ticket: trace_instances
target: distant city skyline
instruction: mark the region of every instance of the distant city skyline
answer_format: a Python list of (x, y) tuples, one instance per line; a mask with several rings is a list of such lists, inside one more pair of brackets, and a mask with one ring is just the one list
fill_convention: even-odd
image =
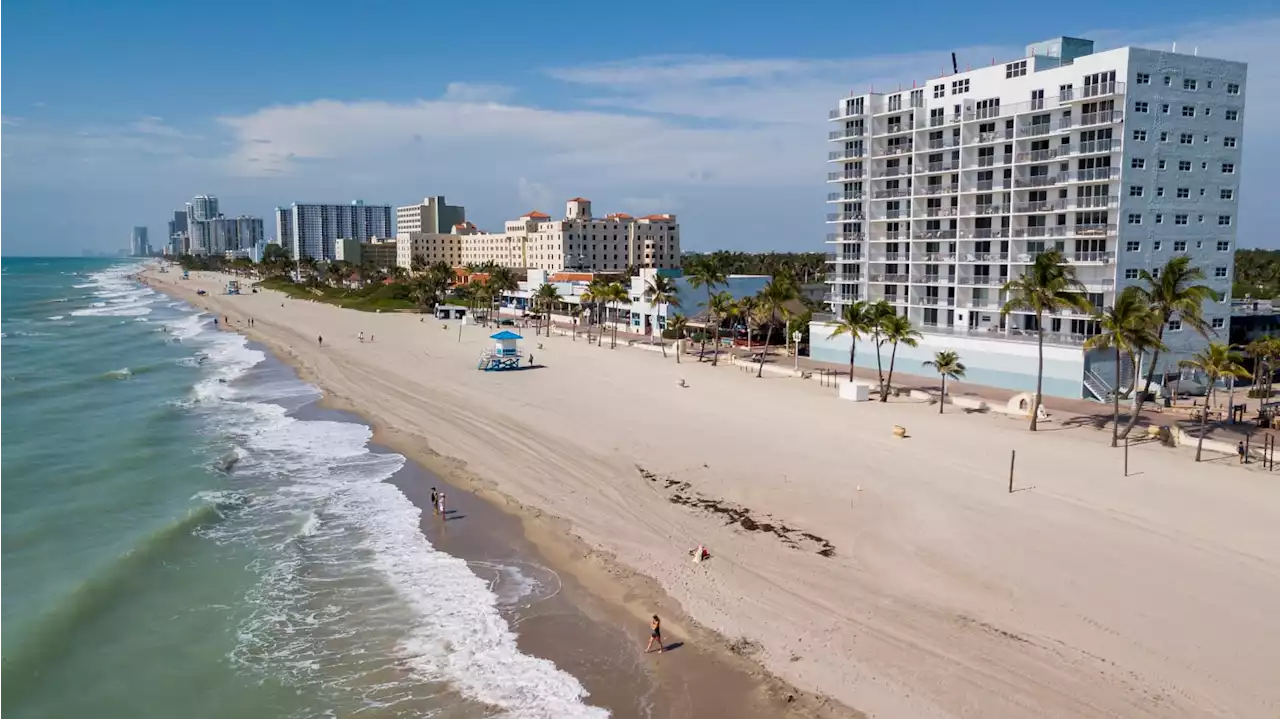
[[(206, 19), (199, 6), (176, 6), (164, 12), (127, 0), (106, 12), (85, 3), (88, 23), (65, 23), (64, 8), (36, 3), (8, 8), (3, 59), (10, 60), (3, 117), (5, 255), (74, 253), (74, 248), (118, 248), (133, 225), (145, 225), (157, 246), (172, 212), (204, 187), (239, 213), (263, 217), (295, 201), (341, 203), (360, 196), (402, 207), (439, 194), (470, 208), (467, 219), (483, 230), (500, 230), (505, 219), (536, 209), (549, 213), (568, 197), (583, 193), (602, 207), (639, 216), (667, 211), (680, 214), (684, 249), (821, 251), (826, 230), (822, 162), (827, 152), (826, 110), (841, 93), (897, 90), (949, 73), (953, 51), (961, 69), (1019, 59), (1027, 38), (1064, 35), (1094, 38), (1100, 50), (1120, 46), (1191, 49), (1200, 55), (1249, 63), (1250, 102), (1245, 115), (1239, 245), (1245, 247), (1274, 245), (1280, 210), (1262, 191), (1266, 168), (1280, 161), (1280, 128), (1270, 121), (1280, 107), (1280, 64), (1273, 47), (1280, 25), (1274, 3), (1244, 0), (1225, 11), (1184, 0), (1122, 4), (1100, 15), (1048, 24), (1029, 13), (984, 14), (940, 2), (923, 7), (931, 21), (909, 33), (859, 32), (854, 43), (842, 22), (848, 6), (824, 0), (789, 9), (781, 21), (771, 5), (655, 3), (645, 14), (664, 18), (661, 32), (597, 33), (540, 49), (532, 59), (515, 49), (523, 33), (503, 28), (489, 52), (475, 53), (473, 36), (444, 32), (421, 44), (421, 26), (481, 27), (500, 11), (507, 27), (558, 27), (583, 13), (540, 5), (410, 7), (352, 16), (344, 27), (355, 37), (376, 37), (395, 53), (337, 53), (301, 39), (325, 26), (317, 8), (226, 2), (219, 13), (254, 18), (237, 40), (274, 50), (261, 58), (219, 57), (219, 72), (207, 73), (208, 57), (189, 52), (182, 34), (168, 30)], [(858, 11), (865, 27), (899, 27), (900, 9), (880, 5)], [(592, 7), (586, 17), (603, 28), (628, 18), (622, 8)], [(145, 34), (150, 42), (122, 45), (116, 37)], [(201, 93), (182, 92), (197, 75)], [(295, 29), (285, 37), (277, 32), (283, 22)]]

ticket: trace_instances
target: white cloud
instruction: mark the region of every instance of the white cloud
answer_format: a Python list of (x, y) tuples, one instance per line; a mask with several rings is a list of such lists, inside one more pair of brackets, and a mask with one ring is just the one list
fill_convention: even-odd
[(563, 199), (549, 187), (545, 184), (520, 177), (517, 184), (517, 196), (530, 209), (525, 211), (539, 210), (544, 211), (554, 210)]
[(474, 103), (493, 102), (501, 102), (514, 95), (515, 89), (509, 86), (497, 84), (482, 84), (459, 82), (452, 82), (447, 85), (446, 90), (442, 99), (452, 102)]

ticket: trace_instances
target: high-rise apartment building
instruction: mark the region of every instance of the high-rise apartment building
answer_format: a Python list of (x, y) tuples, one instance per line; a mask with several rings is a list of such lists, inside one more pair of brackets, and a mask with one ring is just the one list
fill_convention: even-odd
[(137, 257), (144, 257), (151, 255), (151, 249), (148, 238), (148, 228), (143, 226), (135, 226), (132, 231), (130, 251), (131, 255)]
[(219, 216), (218, 199), (216, 196), (207, 195), (195, 196), (192, 202), (188, 204), (188, 214), (190, 219), (195, 220), (210, 220)]
[(310, 257), (319, 260), (335, 260), (335, 242), (339, 239), (369, 240), (375, 238), (392, 238), (395, 232), (391, 205), (366, 205), (361, 201), (355, 201), (346, 205), (293, 203), (289, 208), (276, 208), (277, 237), (295, 258)]
[(168, 241), (170, 254), (175, 256), (184, 254), (188, 252), (188, 214), (186, 210), (174, 210), (172, 219), (168, 223)]
[[(898, 368), (929, 375), (922, 365), (938, 349), (953, 349), (963, 357), (970, 382), (1022, 390), (1035, 390), (1037, 328), (1035, 315), (1025, 310), (1002, 314), (1004, 283), (1023, 275), (1039, 253), (1056, 248), (1071, 262), (1091, 304), (1097, 309), (1112, 304), (1117, 293), (1177, 255), (1188, 255), (1225, 299), (1202, 308), (1219, 342), (1226, 339), (1238, 211), (1246, 71), (1245, 63), (1129, 47), (1094, 53), (1091, 40), (1061, 38), (1027, 46), (1026, 57), (931, 80), (914, 89), (844, 97), (830, 116), (829, 193), (830, 309), (837, 314), (856, 301), (887, 301), (925, 334), (918, 348), (898, 347)], [(1045, 318), (1045, 394), (1105, 399), (1114, 385), (1114, 354), (1084, 351), (1081, 344), (1099, 329), (1089, 313), (1061, 312)], [(1208, 341), (1174, 318), (1166, 328), (1161, 370), (1170, 370)], [(819, 319), (811, 329), (811, 355), (820, 360), (848, 362), (848, 335), (831, 338), (831, 319)], [(856, 360), (874, 366), (875, 346), (863, 339)]]
[(420, 204), (396, 207), (396, 235), (397, 239), (415, 232), (438, 234), (449, 234), (453, 227), (466, 222), (465, 207), (448, 205), (443, 196), (426, 197)]
[(186, 204), (186, 212), (175, 212), (173, 220), (169, 222), (171, 247), (176, 243), (183, 245), (178, 253), (188, 253), (196, 255), (223, 254), (230, 252), (247, 253), (264, 242), (264, 224), (262, 218), (243, 216), (232, 218), (226, 217), (219, 213), (218, 200), (215, 196), (195, 196), (192, 202)]
[(556, 219), (535, 210), (515, 220), (507, 221), (503, 233), (468, 232), (461, 237), (461, 254), (463, 263), (483, 263), (490, 260), (509, 267), (542, 269), (554, 272), (566, 270), (599, 271), (622, 271), (630, 267), (679, 268), (681, 260), (678, 222), (674, 214), (657, 214), (636, 218), (624, 213), (610, 214), (603, 218), (593, 217), (589, 200), (579, 197), (567, 201), (565, 218)]

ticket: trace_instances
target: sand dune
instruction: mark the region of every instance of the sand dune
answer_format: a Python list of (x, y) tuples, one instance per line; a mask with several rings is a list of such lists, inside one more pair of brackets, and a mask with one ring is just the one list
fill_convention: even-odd
[[(713, 368), (634, 349), (609, 350), (565, 337), (529, 339), (541, 368), (513, 373), (477, 373), (474, 364), (491, 331), (469, 325), (461, 331), (415, 315), (358, 313), (272, 294), (194, 297), (196, 287), (216, 293), (226, 280), (210, 274), (183, 282), (171, 273), (148, 281), (233, 319), (255, 318), (254, 333), (370, 419), (458, 460), (501, 494), (564, 521), (572, 533), (625, 566), (652, 577), (699, 623), (719, 632), (782, 678), (869, 714), (886, 717), (1274, 717), (1280, 714), (1280, 478), (1219, 463), (1193, 464), (1185, 453), (1149, 445), (1132, 449), (1133, 477), (1121, 477), (1121, 455), (1083, 429), (1028, 434), (1022, 422), (956, 413), (941, 416), (924, 404), (843, 403), (812, 381), (755, 378), (732, 367)], [(715, 558), (694, 566), (685, 553), (701, 541)], [(1017, 493), (1006, 492), (1011, 449), (1017, 449)], [(893, 423), (909, 427), (908, 440), (891, 436)], [(360, 330), (377, 341), (359, 343)]]

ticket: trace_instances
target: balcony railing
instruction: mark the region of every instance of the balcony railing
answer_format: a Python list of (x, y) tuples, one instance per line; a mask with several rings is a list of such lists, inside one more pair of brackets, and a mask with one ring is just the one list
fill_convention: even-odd
[(960, 146), (959, 138), (932, 139), (927, 141), (927, 148), (932, 150), (951, 148)]
[(1059, 175), (1053, 174), (1048, 175), (1022, 175), (1016, 176), (1015, 181), (1016, 186), (1021, 188), (1026, 187), (1039, 187), (1050, 186), (1056, 184), (1060, 181)]
[(885, 232), (872, 234), (871, 241), (895, 241), (907, 239), (907, 233), (900, 231), (889, 231)]
[(981, 215), (1001, 215), (1009, 213), (1009, 206), (1002, 204), (984, 204), (980, 205), (976, 205), (974, 214)]
[(907, 261), (908, 257), (907, 253), (887, 252), (889, 253), (871, 253), (868, 256), (870, 262), (892, 262)]
[(848, 283), (852, 284), (861, 282), (861, 274), (854, 272), (856, 273), (840, 273), (828, 274), (827, 279), (828, 282), (844, 283)]
[(864, 150), (858, 149), (847, 149), (837, 151), (829, 152), (829, 161), (845, 160), (850, 159), (859, 159), (865, 156)]
[(1105, 140), (1082, 141), (1071, 148), (1074, 153), (1081, 154), (1110, 153), (1114, 150), (1119, 150), (1119, 143), (1111, 139), (1103, 139)]
[(875, 215), (872, 219), (882, 220), (905, 219), (909, 217), (909, 211), (902, 209), (895, 210), (886, 210), (881, 214)]
[(1065, 203), (1060, 201), (1043, 201), (1041, 202), (1017, 203), (1014, 210), (1015, 213), (1040, 213), (1051, 212), (1066, 209)]
[(1058, 176), (1062, 182), (1077, 182), (1106, 181), (1120, 177), (1121, 168), (1117, 167), (1099, 167), (1069, 171)]
[(971, 253), (962, 253), (960, 261), (965, 262), (989, 263), (1000, 262), (1006, 262), (1009, 258), (1009, 253), (1001, 252), (975, 252)]
[(878, 154), (881, 156), (894, 156), (908, 154), (914, 151), (911, 143), (889, 146), (884, 151)]
[(933, 173), (936, 172), (944, 172), (958, 169), (960, 165), (956, 162), (948, 161), (942, 162), (932, 162), (927, 164), (927, 172)]
[(954, 306), (954, 300), (950, 298), (932, 297), (914, 297), (910, 302), (914, 304), (929, 306), (936, 306), (940, 305), (949, 307)]
[(979, 156), (977, 159), (977, 167), (991, 167), (1000, 165), (1013, 163), (1014, 155), (1006, 153), (1000, 156), (991, 155)]
[[(830, 304), (850, 304), (860, 300), (859, 293), (829, 292), (824, 297), (824, 301)], [(815, 319), (819, 316), (815, 314)]]
[(914, 130), (917, 124), (923, 126), (923, 123), (916, 123), (910, 120), (905, 120), (899, 123), (887, 123), (886, 125), (885, 134), (893, 134)]
[(995, 131), (978, 133), (976, 142), (980, 144), (1014, 139), (1014, 131), (1011, 129), (1002, 129)]
[(925, 274), (917, 274), (912, 276), (911, 281), (913, 283), (926, 284), (937, 284), (942, 283), (945, 279), (949, 284), (951, 280), (949, 276), (945, 278), (940, 274), (936, 273), (927, 273)]
[(950, 262), (954, 261), (954, 256), (952, 253), (936, 252), (926, 252), (923, 256), (924, 261), (929, 262)]
[(841, 172), (834, 172), (828, 173), (828, 182), (847, 180), (855, 180), (863, 178), (864, 174), (863, 170), (857, 169), (851, 169)]
[(941, 194), (954, 193), (958, 191), (958, 185), (954, 184), (935, 184), (931, 185), (916, 186), (916, 195), (936, 195)]
[(955, 217), (958, 213), (958, 208), (954, 207), (934, 208), (925, 207), (922, 216), (931, 218), (942, 217)]
[(838, 140), (842, 139), (864, 137), (866, 131), (862, 128), (846, 128), (839, 130), (831, 131), (829, 134), (829, 140)]
[(1046, 162), (1062, 155), (1064, 153), (1059, 149), (1048, 149), (1017, 153), (1017, 162), (1021, 163), (1028, 162)]
[(845, 232), (840, 233), (828, 233), (826, 236), (826, 242), (859, 242), (865, 240), (865, 235), (860, 232)]
[(1098, 224), (1078, 224), (1072, 227), (1072, 234), (1076, 236), (1084, 236), (1089, 237), (1115, 235), (1117, 231), (1117, 225), (1097, 223)]
[(890, 274), (884, 273), (871, 273), (869, 276), (869, 281), (875, 283), (904, 283), (908, 282), (908, 275), (903, 273), (894, 273)]
[(910, 174), (910, 169), (907, 167), (900, 166), (896, 167), (891, 167), (876, 171), (872, 173), (872, 178), (881, 178), (905, 176)]
[(976, 228), (962, 233), (961, 234), (961, 239), (990, 239), (1009, 238), (1011, 235), (1011, 228)]
[(855, 191), (849, 191), (851, 192), (835, 193), (829, 193), (827, 196), (827, 202), (838, 201), (857, 201), (863, 199), (863, 193)]
[(1031, 226), (1029, 227), (1017, 227), (1013, 228), (1013, 238), (1038, 237), (1063, 237), (1068, 235), (1067, 226)]
[(1082, 251), (1078, 252), (1071, 252), (1066, 256), (1074, 262), (1083, 263), (1108, 264), (1114, 263), (1115, 258), (1115, 253), (1111, 251)]
[(873, 199), (883, 199), (907, 197), (911, 196), (911, 192), (910, 188), (891, 188), (893, 189), (875, 190), (871, 193)]
[(992, 286), (1003, 285), (1007, 280), (998, 276), (982, 275), (959, 275), (955, 283), (962, 285), (987, 286)]
[(826, 263), (830, 264), (843, 263), (850, 263), (861, 262), (862, 258), (861, 253), (855, 252), (851, 253), (845, 252), (839, 252), (835, 253), (826, 253)]
[(1103, 195), (1099, 196), (1079, 197), (1068, 199), (1066, 207), (1074, 209), (1085, 209), (1106, 208), (1115, 206), (1119, 204), (1119, 197), (1111, 195)]
[(980, 180), (975, 183), (975, 190), (980, 191), (991, 191), (995, 189), (1011, 189), (1013, 185), (1013, 180), (1003, 178), (999, 180)]
[(957, 231), (952, 229), (947, 229), (943, 230), (939, 230), (917, 230), (913, 231), (913, 239), (922, 239), (926, 240), (941, 239), (957, 239)]
[(860, 221), (865, 220), (865, 213), (859, 212), (840, 212), (836, 213), (827, 213), (827, 222)]
[(1031, 137), (1040, 136), (1048, 134), (1054, 129), (1051, 123), (1046, 122), (1042, 123), (1024, 124), (1019, 127), (1019, 134), (1024, 137)]
[(1117, 123), (1122, 121), (1124, 113), (1120, 110), (1114, 110), (1091, 113), (1087, 113), (1080, 116), (1078, 126), (1088, 126), (1092, 125)]
[(839, 108), (829, 111), (829, 119), (834, 119), (848, 117), (855, 117), (865, 115), (865, 111), (861, 112), (855, 112), (853, 106), (847, 106)]
[(1125, 94), (1125, 83), (1113, 81), (1082, 86), (1078, 88), (1073, 88), (1060, 91), (1059, 98), (1061, 102), (1070, 102), (1095, 97), (1101, 97), (1116, 94)]

